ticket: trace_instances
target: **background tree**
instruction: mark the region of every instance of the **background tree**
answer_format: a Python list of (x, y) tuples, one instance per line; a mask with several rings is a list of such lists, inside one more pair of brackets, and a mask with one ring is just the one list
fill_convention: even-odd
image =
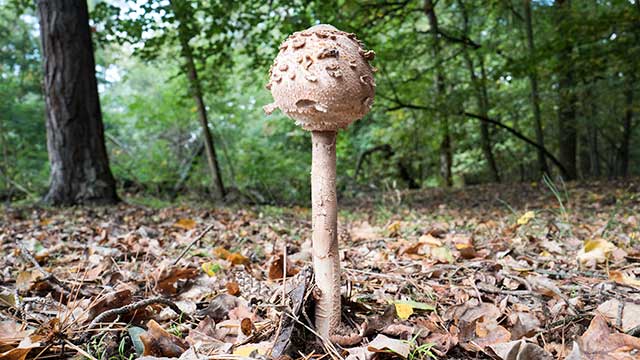
[(111, 173), (104, 141), (103, 126), (95, 72), (95, 65), (87, 5), (85, 1), (70, 2), (62, 0), (37, 1), (41, 37), (44, 68), (44, 89), (47, 118), (47, 144), (51, 169), (50, 186), (44, 200), (55, 205), (67, 205), (81, 203), (113, 203), (118, 201), (114, 179)]

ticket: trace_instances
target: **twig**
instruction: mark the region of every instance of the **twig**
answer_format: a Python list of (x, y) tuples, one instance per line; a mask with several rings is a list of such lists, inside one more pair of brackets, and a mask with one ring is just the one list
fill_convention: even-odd
[(184, 314), (175, 303), (167, 299), (159, 297), (152, 298), (143, 300), (114, 309), (108, 310), (100, 314), (93, 319), (85, 331), (87, 332), (93, 328), (105, 319), (111, 316), (117, 315), (121, 315), (126, 314), (134, 310), (145, 307), (152, 304), (162, 304), (166, 305), (170, 308), (175, 312), (180, 315)]
[[(68, 293), (71, 293), (70, 289), (65, 286), (59, 279), (52, 274), (42, 268), (40, 265), (27, 248), (23, 246), (20, 242), (16, 241), (16, 245), (20, 248), (20, 255), (31, 262), (34, 266), (44, 277), (40, 281), (50, 281)], [(65, 292), (61, 291), (60, 293), (62, 294)]]
[(191, 243), (187, 246), (173, 263), (173, 265), (176, 265), (192, 247), (208, 233), (215, 225), (216, 224), (211, 224), (206, 228), (197, 236), (193, 239)]
[(18, 247), (19, 247), (21, 251), (20, 253), (25, 259), (29, 260), (44, 277), (45, 279), (46, 280), (53, 277), (53, 275), (48, 272), (41, 267), (40, 265), (30, 252), (29, 250), (24, 247), (21, 243), (17, 242), (16, 243)]

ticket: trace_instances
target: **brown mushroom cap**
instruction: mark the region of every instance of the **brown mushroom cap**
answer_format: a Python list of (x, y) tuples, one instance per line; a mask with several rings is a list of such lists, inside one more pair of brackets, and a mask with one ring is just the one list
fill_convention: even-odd
[(275, 102), (265, 107), (265, 111), (269, 114), (278, 108), (308, 131), (333, 131), (344, 128), (354, 121), (362, 118), (370, 109), (373, 102), (375, 90), (374, 71), (369, 62), (375, 55), (373, 51), (367, 51), (355, 35), (343, 32), (330, 25), (321, 24), (291, 35), (281, 44), (279, 53), (270, 69), (270, 80), (266, 87), (271, 90)]

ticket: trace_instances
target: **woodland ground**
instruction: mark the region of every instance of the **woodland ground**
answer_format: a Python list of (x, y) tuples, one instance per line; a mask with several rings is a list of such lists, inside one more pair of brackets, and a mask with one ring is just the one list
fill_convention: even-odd
[(0, 359), (72, 357), (128, 360), (139, 355), (193, 359), (273, 356), (353, 358), (388, 357), (454, 359), (484, 358), (511, 359), (640, 359), (640, 248), (640, 179), (563, 185), (549, 181), (532, 184), (487, 185), (454, 190), (426, 190), (415, 192), (392, 192), (342, 201), (339, 222), (343, 280), (343, 321), (349, 329), (347, 335), (333, 338), (339, 345), (316, 342), (307, 327), (312, 318), (313, 294), (310, 277), (310, 209), (237, 206), (215, 208), (202, 203), (158, 208), (135, 205), (133, 200), (114, 207), (56, 209), (29, 206), (5, 207), (0, 218)]

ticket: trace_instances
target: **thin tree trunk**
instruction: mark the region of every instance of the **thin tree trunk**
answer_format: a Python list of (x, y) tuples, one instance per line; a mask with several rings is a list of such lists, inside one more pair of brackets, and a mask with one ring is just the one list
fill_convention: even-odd
[(55, 205), (91, 204), (109, 204), (117, 202), (116, 184), (110, 169), (104, 138), (104, 132), (95, 72), (95, 62), (89, 24), (88, 10), (86, 1), (38, 0), (37, 5), (39, 17), (44, 68), (44, 88), (46, 107), (47, 144), (51, 169), (49, 190), (45, 197), (45, 201)]
[(558, 67), (558, 75), (559, 79), (558, 86), (559, 106), (557, 120), (558, 118), (558, 139), (560, 154), (559, 158), (567, 171), (567, 180), (573, 180), (577, 178), (577, 167), (576, 163), (577, 155), (577, 151), (576, 96), (574, 92), (575, 78), (575, 74), (572, 63), (570, 60), (573, 51), (572, 44), (565, 38), (569, 35), (565, 33), (569, 29), (571, 18), (571, 5), (570, 0), (556, 0), (558, 24), (560, 32), (565, 39), (561, 39), (564, 43), (558, 55), (559, 66)]
[[(435, 12), (435, 8), (432, 0), (425, 0), (424, 5), (424, 10), (429, 22), (434, 43), (432, 48), (434, 59), (436, 63), (436, 74), (435, 78), (436, 84), (436, 95), (439, 107), (442, 107), (446, 93), (445, 75), (440, 60), (440, 40), (438, 24), (438, 20)], [(452, 176), (452, 148), (450, 131), (448, 115), (445, 113), (441, 115), (441, 123), (442, 139), (440, 145), (440, 172), (446, 186), (449, 187), (453, 185)]]
[[(488, 117), (489, 107), (486, 85), (486, 74), (481, 54), (479, 55), (481, 67), (481, 72), (482, 80), (479, 79), (475, 73), (475, 67), (472, 59), (466, 46), (463, 49), (463, 54), (472, 85), (473, 85), (478, 110), (481, 116)], [(500, 182), (500, 178), (499, 173), (492, 149), (489, 128), (489, 123), (482, 121), (480, 124), (481, 146), (490, 175), (493, 182)], [(463, 32), (465, 37), (469, 37), (469, 29), (468, 16), (463, 1), (461, 0), (458, 3), (461, 9), (463, 18)]]
[(625, 90), (625, 112), (623, 124), (623, 133), (620, 148), (620, 155), (619, 176), (625, 177), (628, 175), (630, 158), (630, 145), (633, 126), (633, 118), (634, 114), (633, 109), (633, 86), (635, 82), (635, 77), (631, 73)]
[[(531, 100), (534, 117), (534, 125), (537, 143), (542, 147), (544, 147), (544, 137), (540, 109), (540, 102), (538, 86), (537, 71), (536, 66), (532, 65), (529, 75), (529, 79), (531, 91)], [(535, 51), (533, 31), (532, 20), (531, 0), (524, 0), (525, 18), (525, 24), (527, 39), (527, 43), (529, 56), (529, 60), (532, 61), (535, 55)], [(539, 150), (537, 152), (538, 166), (542, 174), (549, 173), (548, 167), (544, 153)]]
[(312, 161), (311, 180), (312, 202), (312, 227), (313, 265), (316, 284), (321, 293), (316, 304), (315, 321), (316, 329), (320, 335), (326, 337), (335, 331), (340, 324), (341, 309), (340, 286), (340, 262), (338, 249), (337, 226), (336, 162), (336, 132), (312, 131)]
[(185, 23), (187, 17), (183, 12), (181, 8), (182, 4), (176, 5), (175, 1), (170, 2), (178, 21), (178, 35), (182, 49), (181, 53), (185, 61), (187, 76), (189, 81), (191, 94), (196, 104), (199, 120), (202, 130), (209, 170), (213, 182), (212, 191), (215, 198), (220, 200), (224, 200), (226, 192), (223, 182), (215, 147), (212, 135), (209, 126), (208, 114), (204, 102), (202, 90), (191, 47), (189, 43), (190, 36)]
[(590, 120), (587, 126), (587, 133), (589, 165), (589, 171), (592, 176), (597, 178), (601, 176), (601, 171), (598, 147), (598, 135), (596, 123), (597, 119), (596, 100), (595, 102), (593, 91), (590, 85), (587, 91), (585, 102), (590, 104), (589, 114)]

